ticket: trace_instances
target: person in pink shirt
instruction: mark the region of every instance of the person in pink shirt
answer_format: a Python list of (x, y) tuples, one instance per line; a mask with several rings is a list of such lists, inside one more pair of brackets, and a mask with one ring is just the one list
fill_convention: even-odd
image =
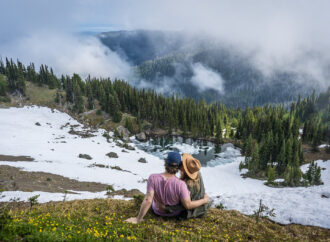
[(175, 211), (171, 213), (165, 212), (163, 208), (165, 204), (169, 206), (175, 205), (182, 204), (187, 210), (196, 208), (209, 202), (209, 197), (205, 194), (203, 199), (192, 201), (191, 202), (190, 193), (185, 182), (174, 175), (178, 172), (182, 165), (182, 160), (181, 155), (177, 152), (170, 152), (165, 160), (165, 172), (158, 174), (152, 174), (149, 178), (147, 184), (147, 193), (142, 203), (138, 216), (127, 219), (126, 222), (137, 223), (141, 222), (148, 211), (151, 207), (153, 211), (156, 215), (163, 216), (178, 216), (180, 213), (180, 211)]

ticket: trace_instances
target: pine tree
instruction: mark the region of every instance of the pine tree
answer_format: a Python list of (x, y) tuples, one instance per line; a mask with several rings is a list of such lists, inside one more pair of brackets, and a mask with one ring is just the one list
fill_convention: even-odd
[(115, 92), (115, 96), (114, 94), (113, 98), (112, 111), (111, 112), (113, 117), (113, 121), (116, 122), (120, 122), (122, 118), (122, 114), (120, 110), (120, 103), (117, 95)]
[(319, 185), (323, 184), (321, 180), (321, 169), (313, 160), (310, 164), (308, 169), (305, 175), (305, 177), (311, 186), (312, 185)]
[(245, 143), (244, 147), (245, 151), (245, 164), (249, 164), (248, 163), (251, 158), (252, 154), (252, 136), (251, 133)]
[(293, 158), (292, 147), (293, 143), (292, 136), (290, 136), (288, 140), (286, 142), (286, 164), (287, 164), (291, 163)]
[(185, 115), (183, 115), (182, 127), (183, 131), (183, 136), (186, 136), (188, 131), (187, 120)]
[(277, 157), (277, 163), (278, 161), (277, 168), (277, 172), (279, 175), (283, 173), (284, 172), (287, 165), (286, 150), (286, 144), (284, 139), (282, 142), (282, 143), (280, 151)]
[(254, 151), (253, 149), (251, 160), (249, 160), (248, 167), (249, 173), (253, 175), (256, 175), (259, 170), (259, 149), (257, 144), (255, 144)]
[(138, 111), (138, 116), (137, 114), (136, 122), (138, 126), (138, 132), (140, 133), (142, 130), (142, 124), (140, 111)]
[(88, 109), (90, 110), (94, 109), (94, 100), (92, 90), (90, 85), (87, 85), (86, 87), (87, 97), (88, 105)]
[(223, 141), (222, 136), (222, 132), (221, 123), (219, 120), (216, 126), (216, 138), (215, 140), (216, 144), (221, 144)]
[(294, 156), (294, 160), (288, 163), (285, 173), (285, 179), (286, 183), (290, 186), (295, 186), (299, 185), (301, 177), (302, 177), (302, 173), (299, 166), (299, 156), (297, 151)]
[(75, 90), (75, 94), (73, 110), (78, 113), (82, 113), (84, 110), (84, 102), (82, 94), (79, 86), (75, 86), (77, 87), (73, 90)]
[(125, 128), (127, 128), (128, 129), (130, 133), (134, 133), (133, 126), (132, 122), (130, 118), (126, 117), (125, 122)]
[(272, 184), (274, 181), (276, 177), (276, 169), (275, 165), (273, 168), (270, 164), (268, 167), (267, 178), (268, 176), (267, 182), (268, 184)]
[(6, 91), (7, 85), (8, 85), (6, 80), (5, 80), (4, 76), (0, 75), (0, 96), (4, 96), (6, 95)]

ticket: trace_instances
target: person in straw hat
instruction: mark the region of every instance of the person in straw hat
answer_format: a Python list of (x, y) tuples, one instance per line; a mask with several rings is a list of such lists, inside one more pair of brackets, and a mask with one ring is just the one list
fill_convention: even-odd
[[(204, 197), (205, 193), (205, 189), (202, 177), (200, 170), (201, 168), (201, 164), (199, 161), (189, 154), (183, 154), (182, 159), (182, 166), (180, 170), (181, 174), (181, 178), (187, 185), (189, 192), (190, 190), (190, 195), (191, 201), (199, 200)], [(211, 206), (211, 202), (202, 205), (196, 208), (187, 210), (183, 205), (165, 206), (165, 212), (172, 213), (176, 211), (181, 211), (180, 217), (186, 219), (200, 217), (204, 216), (207, 212)]]
[[(203, 192), (203, 197), (197, 200), (191, 201), (191, 194), (190, 194), (186, 184), (183, 180), (177, 178), (175, 174), (182, 168), (182, 156), (177, 152), (170, 152), (165, 160), (165, 170), (163, 173), (150, 175), (147, 184), (147, 193), (141, 205), (138, 216), (127, 219), (126, 222), (135, 223), (141, 222), (149, 209), (158, 216), (170, 216), (175, 217), (181, 214), (181, 210), (177, 209), (172, 211), (165, 211), (165, 205), (176, 206), (174, 205), (182, 204), (183, 210), (191, 210), (199, 207), (209, 202), (209, 197)], [(195, 169), (188, 162), (185, 169), (190, 169), (189, 176), (195, 177)]]

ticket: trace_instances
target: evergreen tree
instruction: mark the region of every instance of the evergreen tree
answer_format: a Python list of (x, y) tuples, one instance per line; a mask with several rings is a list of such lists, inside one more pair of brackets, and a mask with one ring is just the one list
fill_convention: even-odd
[(294, 156), (294, 160), (289, 163), (288, 164), (285, 173), (285, 182), (290, 186), (295, 186), (299, 185), (302, 174), (299, 165), (299, 156), (297, 151)]
[(120, 103), (117, 95), (115, 92), (115, 96), (114, 94), (113, 98), (112, 111), (111, 111), (114, 123), (115, 122), (120, 122), (122, 118), (122, 114), (120, 110)]
[(215, 140), (216, 144), (221, 144), (223, 141), (222, 136), (222, 132), (221, 123), (219, 120), (216, 126), (216, 138)]
[(286, 150), (286, 145), (285, 140), (283, 140), (280, 151), (278, 154), (277, 159), (278, 164), (277, 165), (277, 172), (278, 174), (282, 174), (284, 172), (287, 165)]
[(126, 117), (125, 122), (125, 128), (127, 128), (128, 129), (130, 133), (134, 133), (133, 126), (132, 122), (130, 118)]
[(276, 177), (276, 167), (272, 167), (270, 164), (268, 167), (267, 178), (267, 182), (268, 184), (272, 184), (274, 181)]
[(0, 75), (0, 96), (4, 96), (6, 95), (6, 91), (7, 85), (8, 85), (6, 80), (5, 80), (4, 76)]
[(259, 149), (257, 144), (255, 144), (254, 151), (253, 149), (251, 160), (249, 160), (248, 167), (249, 173), (253, 175), (256, 175), (258, 173), (259, 169)]
[(82, 94), (79, 86), (76, 86), (75, 91), (74, 105), (73, 108), (74, 112), (81, 113), (84, 111), (84, 102)]
[(252, 154), (252, 136), (251, 133), (245, 143), (244, 147), (245, 155), (245, 164), (249, 164), (248, 163), (251, 158)]

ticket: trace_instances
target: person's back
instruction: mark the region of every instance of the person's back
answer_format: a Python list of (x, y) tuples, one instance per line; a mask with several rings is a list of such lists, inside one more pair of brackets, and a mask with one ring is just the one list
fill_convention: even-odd
[(165, 205), (176, 205), (181, 202), (187, 210), (195, 208), (200, 206), (208, 202), (209, 200), (208, 196), (205, 194), (204, 198), (196, 201), (191, 201), (190, 196), (188, 189), (186, 185), (182, 180), (178, 179), (175, 175), (178, 171), (182, 165), (181, 156), (178, 152), (169, 152), (167, 158), (165, 161), (165, 172), (161, 174), (154, 174), (149, 177), (147, 187), (147, 193), (141, 205), (139, 213), (137, 217), (132, 217), (124, 221), (132, 223), (137, 223), (141, 222), (148, 211), (152, 207), (154, 212), (161, 216), (175, 216), (179, 214), (179, 212), (171, 213), (166, 213), (161, 210), (158, 205), (163, 204), (162, 209), (165, 210)]
[(175, 211), (172, 213), (167, 213), (161, 209), (160, 210), (159, 204), (165, 204), (170, 206), (179, 204), (181, 200), (187, 199), (190, 195), (189, 191), (188, 191), (186, 183), (175, 176), (170, 176), (172, 177), (167, 178), (162, 174), (154, 174), (149, 177), (147, 187), (147, 192), (154, 191), (154, 199), (152, 204), (152, 208), (155, 213), (161, 216), (175, 216), (181, 213), (179, 211)]

